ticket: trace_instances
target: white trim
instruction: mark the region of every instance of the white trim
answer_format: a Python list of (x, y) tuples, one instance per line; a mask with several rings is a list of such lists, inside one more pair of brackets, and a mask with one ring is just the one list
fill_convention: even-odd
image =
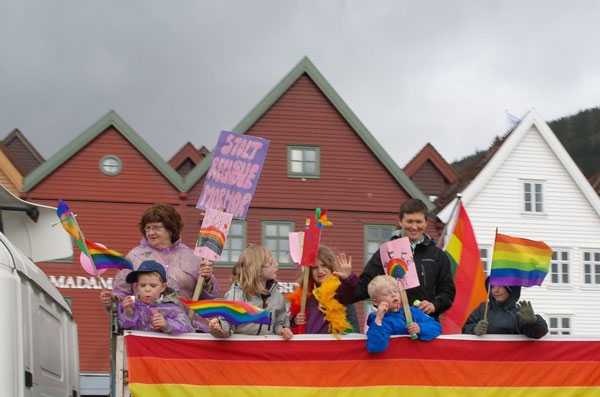
[[(505, 161), (522, 140), (531, 127), (535, 126), (541, 136), (556, 156), (596, 213), (600, 216), (600, 198), (596, 193), (588, 181), (545, 121), (532, 109), (512, 132), (486, 165), (462, 192), (462, 199), (465, 206), (478, 195), (496, 173)], [(454, 200), (448, 204), (439, 212), (438, 216), (443, 222), (447, 222), (454, 204)]]

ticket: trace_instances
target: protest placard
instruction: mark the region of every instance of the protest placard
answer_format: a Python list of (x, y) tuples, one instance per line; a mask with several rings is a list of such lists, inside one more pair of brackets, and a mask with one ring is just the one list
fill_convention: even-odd
[(255, 192), (269, 145), (269, 141), (263, 138), (226, 131), (222, 131), (217, 144), (212, 153), (212, 162), (204, 182), (203, 189), (197, 203), (196, 207), (200, 209), (217, 209), (231, 214), (238, 219), (245, 219), (251, 201)]
[(207, 209), (197, 238), (194, 254), (202, 258), (206, 258), (210, 261), (214, 261), (218, 260), (223, 250), (228, 233), (230, 228), (233, 215), (228, 213), (212, 209)]

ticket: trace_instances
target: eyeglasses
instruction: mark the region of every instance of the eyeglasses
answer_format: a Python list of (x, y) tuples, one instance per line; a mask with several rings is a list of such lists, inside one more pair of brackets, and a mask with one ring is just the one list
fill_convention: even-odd
[(161, 231), (165, 229), (163, 225), (162, 224), (160, 225), (146, 225), (144, 228), (144, 232), (147, 233), (153, 231)]

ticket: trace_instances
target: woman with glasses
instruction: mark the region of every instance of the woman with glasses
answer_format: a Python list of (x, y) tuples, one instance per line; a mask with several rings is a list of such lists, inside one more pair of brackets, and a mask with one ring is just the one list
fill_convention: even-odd
[[(204, 286), (199, 299), (212, 299), (216, 297), (217, 289), (216, 280), (213, 274), (212, 263), (205, 261), (194, 255), (193, 250), (184, 244), (179, 237), (183, 226), (182, 218), (173, 206), (162, 204), (156, 204), (146, 210), (143, 214), (138, 227), (143, 237), (139, 245), (135, 247), (126, 255), (132, 263), (135, 271), (143, 261), (154, 260), (160, 263), (167, 269), (167, 285), (180, 296), (191, 300), (199, 276), (204, 278)], [(121, 299), (132, 294), (131, 285), (126, 282), (126, 278), (130, 270), (123, 269), (115, 277), (112, 291), (102, 291), (101, 300), (106, 306), (110, 306), (112, 298)]]

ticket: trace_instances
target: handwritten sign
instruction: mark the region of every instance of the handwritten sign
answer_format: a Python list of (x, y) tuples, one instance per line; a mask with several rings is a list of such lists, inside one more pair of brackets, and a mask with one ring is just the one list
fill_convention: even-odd
[(216, 146), (212, 153), (213, 157), (211, 165), (205, 179), (203, 189), (196, 206), (200, 209), (218, 209), (231, 214), (237, 219), (245, 219), (251, 201), (254, 195), (269, 145), (269, 141), (263, 138), (235, 133), (226, 131), (222, 131)]
[(198, 235), (194, 252), (195, 255), (213, 261), (218, 260), (223, 250), (228, 233), (230, 228), (233, 215), (228, 213), (212, 209), (207, 209)]
[(418, 278), (410, 244), (408, 237), (403, 237), (383, 243), (380, 247), (380, 257), (386, 274), (396, 278), (404, 289), (408, 289), (416, 287), (420, 285)]

